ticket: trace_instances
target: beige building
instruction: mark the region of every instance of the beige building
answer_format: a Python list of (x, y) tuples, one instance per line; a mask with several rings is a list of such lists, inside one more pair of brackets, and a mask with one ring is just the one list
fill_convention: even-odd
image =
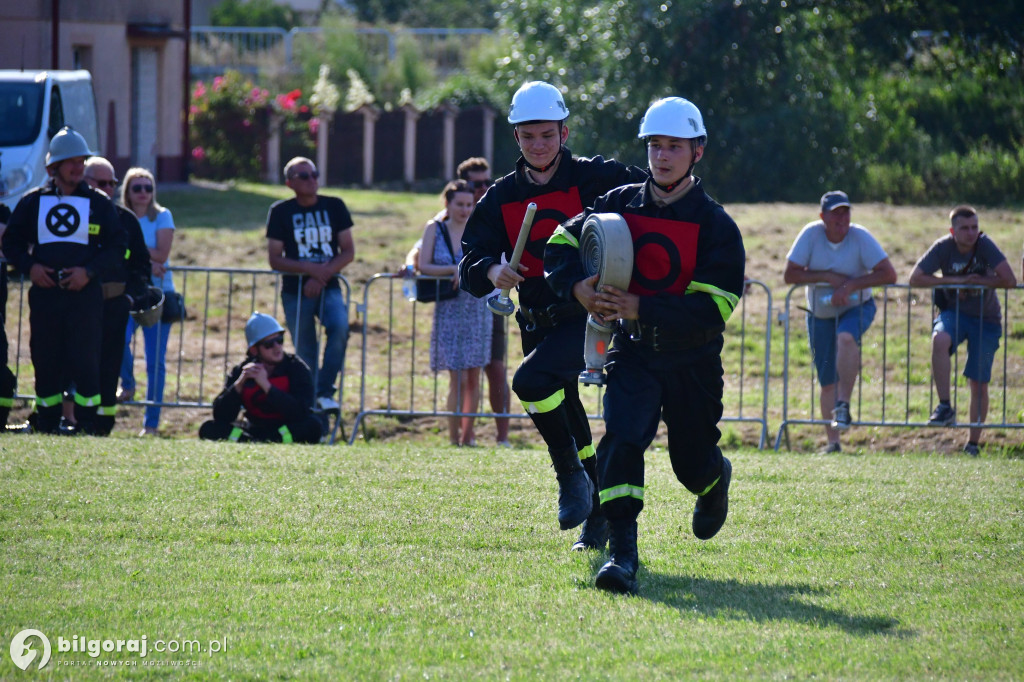
[(132, 164), (151, 168), (162, 181), (186, 180), (187, 118), (187, 39), (191, 9), (191, 0), (0, 0), (0, 69), (86, 69), (92, 73), (98, 112), (100, 150), (121, 173)]

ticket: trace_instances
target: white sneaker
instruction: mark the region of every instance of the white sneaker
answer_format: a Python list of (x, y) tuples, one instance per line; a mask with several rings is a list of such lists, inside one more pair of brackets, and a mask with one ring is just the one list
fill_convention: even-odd
[(323, 396), (316, 399), (316, 410), (322, 412), (340, 412), (340, 405), (332, 398), (328, 396)]

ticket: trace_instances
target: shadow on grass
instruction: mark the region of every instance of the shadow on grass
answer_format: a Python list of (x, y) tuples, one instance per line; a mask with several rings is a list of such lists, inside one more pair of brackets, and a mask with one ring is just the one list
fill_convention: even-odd
[[(758, 622), (791, 621), (825, 627), (834, 627), (859, 636), (882, 635), (904, 638), (917, 637), (914, 631), (897, 627), (900, 623), (892, 617), (880, 615), (858, 615), (810, 603), (806, 598), (828, 594), (828, 590), (807, 585), (754, 583), (735, 580), (721, 580), (655, 573), (646, 569), (641, 562), (638, 578), (640, 588), (638, 598), (665, 604), (682, 612), (709, 618), (717, 617)], [(595, 577), (607, 556), (594, 557), (591, 562)]]

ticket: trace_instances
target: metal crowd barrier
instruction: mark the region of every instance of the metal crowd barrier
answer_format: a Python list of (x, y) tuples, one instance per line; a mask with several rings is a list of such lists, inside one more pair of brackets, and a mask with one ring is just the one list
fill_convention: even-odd
[[(946, 428), (1024, 429), (1024, 425), (1015, 412), (1024, 406), (1024, 382), (1022, 378), (1021, 354), (1010, 351), (1010, 346), (1024, 329), (1024, 287), (996, 290), (1002, 312), (1002, 336), (993, 363), (989, 394), (988, 417), (984, 423), (971, 423), (967, 417), (970, 394), (961, 373), (967, 350), (965, 341), (951, 360), (950, 398), (958, 419), (952, 426), (930, 426), (928, 419), (937, 402), (931, 374), (931, 346), (932, 324), (936, 310), (932, 303), (932, 289), (897, 284), (874, 289), (877, 312), (873, 323), (861, 339), (862, 363), (850, 405), (854, 426)], [(780, 450), (784, 438), (789, 449), (789, 427), (793, 425), (826, 425), (826, 420), (817, 416), (820, 386), (811, 357), (805, 320), (806, 308), (792, 301), (794, 294), (803, 297), (804, 285), (795, 285), (788, 291), (781, 319), (785, 329), (782, 371), (782, 421), (776, 438), (775, 449)], [(938, 288), (958, 291), (981, 290), (985, 287), (964, 285)], [(875, 352), (864, 353), (866, 347)]]
[[(472, 413), (442, 409), (447, 392), (447, 372), (430, 372), (429, 343), (434, 305), (404, 300), (401, 284), (408, 280), (401, 275), (384, 273), (373, 276), (366, 284), (362, 303), (356, 307), (362, 318), (362, 354), (359, 395), (359, 409), (353, 424), (349, 443), (355, 442), (360, 428), (366, 429), (366, 417), (376, 416), (402, 420), (426, 417), (528, 418), (527, 413), (518, 410), (502, 413), (483, 411)], [(725, 337), (725, 356), (738, 358), (736, 365), (725, 364), (726, 384), (724, 422), (751, 422), (760, 425), (759, 447), (763, 448), (767, 440), (768, 379), (770, 371), (771, 293), (762, 282), (752, 281), (730, 321)], [(509, 379), (522, 358), (518, 326), (511, 317), (508, 323), (506, 366)], [(580, 395), (591, 419), (601, 419), (602, 391), (581, 386)], [(748, 299), (764, 294), (764, 305), (748, 305)], [(386, 371), (379, 373), (370, 370), (375, 363), (384, 365)], [(446, 279), (421, 275), (418, 279)]]
[[(342, 413), (355, 415), (348, 443), (354, 443), (361, 427), (368, 437), (366, 417), (378, 416), (404, 420), (427, 417), (471, 416), (467, 413), (446, 411), (447, 372), (430, 372), (429, 341), (434, 305), (407, 301), (401, 294), (402, 276), (378, 273), (365, 284), (362, 301), (355, 306), (359, 319), (352, 317), (352, 289), (344, 276), (339, 278), (349, 310), (350, 334), (346, 359), (339, 382)], [(181, 266), (172, 268), (176, 290), (183, 294), (188, 316), (185, 322), (172, 325), (166, 356), (167, 378), (162, 402), (145, 400), (146, 369), (140, 331), (134, 335), (133, 349), (137, 399), (127, 402), (127, 406), (208, 409), (223, 386), (225, 374), (245, 357), (244, 324), (254, 310), (271, 314), (284, 324), (279, 292), (281, 274), (270, 270)], [(759, 426), (759, 447), (764, 448), (767, 439), (768, 379), (770, 375), (771, 293), (762, 282), (752, 281), (731, 319), (725, 337), (725, 356), (737, 361), (725, 363), (725, 410), (722, 422), (749, 422)], [(29, 350), (27, 281), (12, 278), (8, 306), (9, 363), (18, 378), (18, 400), (32, 401), (33, 371)], [(505, 366), (509, 380), (522, 357), (518, 326), (511, 318), (507, 325)], [(580, 395), (591, 419), (601, 420), (603, 390), (581, 386)], [(489, 420), (495, 417), (528, 418), (519, 408), (504, 413), (482, 410), (471, 415)], [(344, 420), (336, 419), (330, 436), (333, 443), (339, 429), (345, 439)], [(196, 428), (209, 414), (196, 415)], [(511, 405), (519, 405), (511, 395)]]
[[(244, 359), (246, 350), (244, 330), (247, 320), (254, 310), (272, 315), (286, 327), (280, 299), (281, 274), (271, 270), (177, 266), (168, 269), (173, 273), (175, 289), (183, 295), (187, 314), (185, 323), (172, 323), (165, 359), (167, 372), (163, 401), (144, 400), (148, 380), (141, 331), (137, 330), (133, 338), (134, 372), (137, 384), (136, 396), (144, 396), (124, 404), (141, 407), (194, 408), (211, 408), (213, 399), (222, 391), (227, 371)], [(34, 393), (26, 393), (34, 388), (34, 372), (30, 356), (27, 294), (31, 283), (26, 279), (10, 278), (6, 330), (9, 342), (8, 363), (18, 380), (17, 400), (28, 402), (35, 399)], [(351, 314), (351, 289), (347, 279), (338, 276), (342, 293), (350, 312), (349, 319), (350, 331), (354, 323)], [(347, 409), (344, 366), (336, 383), (343, 415)], [(344, 430), (342, 419), (336, 419), (331, 429), (332, 443), (339, 429)], [(210, 416), (207, 412), (195, 426), (196, 431), (200, 422)], [(319, 345), (322, 354), (324, 338)]]

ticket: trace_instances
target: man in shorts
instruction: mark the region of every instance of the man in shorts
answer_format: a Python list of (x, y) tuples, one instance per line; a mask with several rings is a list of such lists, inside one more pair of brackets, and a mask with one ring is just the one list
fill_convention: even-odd
[(876, 311), (870, 287), (896, 283), (896, 272), (883, 248), (867, 229), (851, 222), (851, 203), (843, 191), (830, 191), (822, 196), (820, 202), (820, 220), (809, 223), (802, 230), (788, 253), (784, 281), (789, 284), (807, 284), (808, 315), (807, 324), (813, 358), (821, 386), (820, 409), (826, 424), (827, 443), (823, 452), (836, 453), (841, 451), (840, 432), (851, 427), (850, 399), (860, 368), (860, 340), (873, 321)]
[[(978, 214), (973, 207), (961, 205), (951, 210), (949, 234), (935, 241), (917, 263), (909, 279), (910, 286), (976, 285), (986, 289), (939, 289), (935, 291), (935, 303), (939, 311), (933, 323), (932, 348), (932, 374), (939, 401), (930, 418), (929, 425), (950, 426), (956, 422), (955, 411), (950, 403), (950, 357), (963, 341), (967, 341), (967, 358), (962, 371), (970, 386), (970, 429), (968, 442), (962, 450), (969, 455), (978, 456), (981, 431), (980, 424), (986, 420), (988, 405), (988, 387), (991, 377), (991, 369), (1001, 334), (1001, 310), (993, 288), (1011, 288), (1016, 286), (1016, 280), (1007, 259), (991, 239), (980, 231)], [(941, 277), (933, 274), (941, 271)]]

